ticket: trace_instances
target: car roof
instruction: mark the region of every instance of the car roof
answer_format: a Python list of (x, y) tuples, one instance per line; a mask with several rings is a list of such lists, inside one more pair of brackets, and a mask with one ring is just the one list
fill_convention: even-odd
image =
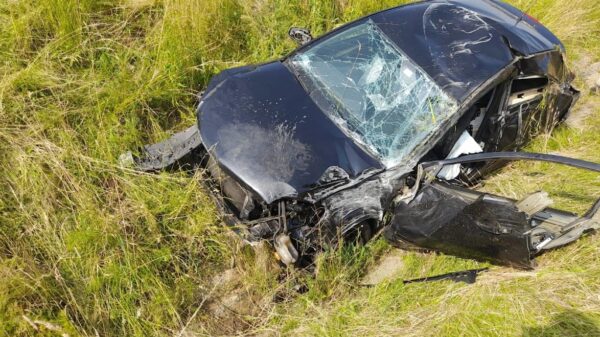
[(486, 81), (505, 68), (518, 56), (527, 56), (559, 48), (564, 49), (559, 39), (539, 22), (515, 8), (503, 2), (487, 0), (436, 0), (413, 3), (389, 9), (369, 15), (340, 27), (326, 34), (295, 51), (292, 55), (308, 48), (331, 36), (341, 32), (348, 28), (371, 20), (415, 63), (421, 67), (439, 86), (459, 103), (463, 102)]

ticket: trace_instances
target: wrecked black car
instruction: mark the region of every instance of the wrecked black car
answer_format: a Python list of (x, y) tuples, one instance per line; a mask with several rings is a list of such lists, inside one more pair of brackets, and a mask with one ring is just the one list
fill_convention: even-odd
[(597, 204), (583, 217), (550, 208), (551, 200), (541, 191), (518, 201), (467, 189), (510, 160), (545, 160), (600, 172), (600, 165), (557, 156), (516, 152), (535, 135), (549, 130), (566, 117), (579, 94), (570, 84), (574, 76), (566, 69), (564, 47), (554, 35), (532, 17), (500, 1), (445, 1), (420, 2), (381, 11), (345, 25), (314, 40), (305, 29), (292, 29), (289, 34), (302, 45), (282, 60), (225, 70), (213, 78), (200, 99), (197, 111), (197, 124), (163, 142), (147, 146), (132, 159), (139, 170), (154, 171), (171, 168), (206, 169), (210, 176), (208, 185), (223, 213), (224, 221), (249, 241), (270, 240), (283, 264), (305, 265), (314, 253), (343, 241), (367, 241), (384, 228), (384, 237), (402, 248), (420, 247), (527, 268), (532, 267), (532, 257), (545, 250), (565, 244), (598, 227)]

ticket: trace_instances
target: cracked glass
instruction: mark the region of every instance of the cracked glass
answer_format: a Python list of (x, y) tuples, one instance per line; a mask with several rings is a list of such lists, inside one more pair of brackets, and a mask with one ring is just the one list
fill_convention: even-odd
[(374, 23), (369, 21), (349, 28), (290, 57), (289, 63), (311, 96), (339, 127), (346, 131), (356, 141), (366, 147), (377, 155), (385, 166), (390, 167), (402, 163), (413, 150), (457, 111), (457, 104), (421, 69), (403, 54), (379, 29)]

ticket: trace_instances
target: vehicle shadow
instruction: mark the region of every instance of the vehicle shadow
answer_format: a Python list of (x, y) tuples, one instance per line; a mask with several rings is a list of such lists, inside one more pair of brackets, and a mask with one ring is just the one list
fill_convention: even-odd
[(559, 314), (558, 313), (548, 325), (526, 328), (523, 333), (523, 337), (539, 337), (586, 336), (600, 336), (600, 327), (591, 319), (583, 313), (576, 310), (568, 310)]

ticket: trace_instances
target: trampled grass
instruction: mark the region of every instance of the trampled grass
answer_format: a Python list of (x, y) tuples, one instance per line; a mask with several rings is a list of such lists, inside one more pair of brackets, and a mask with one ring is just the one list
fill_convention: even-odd
[[(289, 26), (306, 26), (318, 35), (342, 23), (403, 1), (313, 0), (5, 0), (0, 2), (0, 335), (138, 336), (218, 333), (206, 308), (211, 278), (235, 262), (238, 266), (245, 261), (220, 227), (215, 210), (202, 188), (201, 175), (170, 174), (146, 175), (117, 167), (117, 158), (121, 152), (162, 138), (193, 123), (196, 95), (219, 69), (281, 57), (295, 47), (286, 35)], [(596, 235), (539, 258), (539, 268), (530, 274), (496, 266), (474, 286), (444, 282), (406, 285), (393, 281), (370, 288), (359, 287), (357, 281), (366, 268), (389, 249), (381, 239), (363, 248), (348, 248), (322, 255), (316, 276), (290, 275), (291, 280), (307, 283), (309, 291), (276, 304), (271, 302), (259, 314), (241, 317), (251, 325), (239, 333), (342, 336), (349, 335), (514, 335), (535, 336), (600, 335), (600, 246)], [(559, 206), (581, 213), (600, 193), (599, 176), (548, 164), (514, 164), (490, 179), (484, 188), (515, 197), (542, 188), (551, 193)], [(600, 61), (600, 7), (595, 0), (515, 0), (515, 4), (543, 22), (565, 42), (571, 59), (585, 57)], [(582, 131), (563, 127), (535, 141), (530, 150), (561, 153), (600, 162), (600, 111), (597, 107)], [(480, 266), (477, 262), (440, 255), (408, 253), (404, 258), (403, 277), (410, 278)], [(239, 267), (260, 297), (271, 297), (275, 283), (250, 263)], [(584, 94), (579, 105), (599, 102), (582, 87)]]

